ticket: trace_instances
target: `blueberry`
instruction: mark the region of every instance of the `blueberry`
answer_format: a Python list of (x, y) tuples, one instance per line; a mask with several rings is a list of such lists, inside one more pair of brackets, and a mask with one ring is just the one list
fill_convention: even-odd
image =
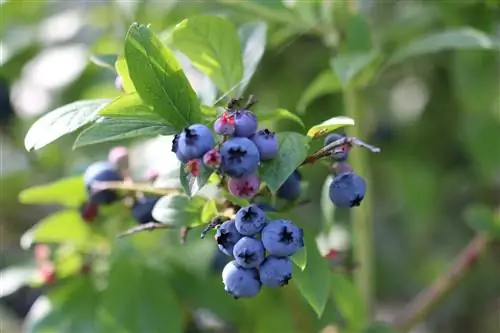
[(233, 256), (235, 260), (241, 267), (248, 268), (258, 267), (264, 259), (265, 255), (265, 250), (263, 245), (261, 241), (252, 237), (245, 236), (240, 239), (235, 245), (233, 251)]
[(283, 184), (277, 191), (277, 197), (290, 201), (295, 201), (300, 197), (301, 191), (301, 181), (302, 177), (299, 171), (295, 170), (287, 179)]
[(292, 277), (292, 264), (291, 260), (287, 257), (283, 258), (272, 256), (268, 256), (262, 263), (259, 270), (259, 277), (262, 284), (268, 287), (272, 288), (276, 288), (284, 286), (288, 284)]
[(189, 160), (201, 158), (204, 154), (215, 146), (215, 140), (210, 130), (207, 126), (200, 124), (195, 124), (186, 128), (176, 137), (174, 139), (172, 146), (172, 151), (174, 151), (179, 159), (183, 162)]
[(303, 230), (290, 221), (286, 220), (274, 220), (267, 224), (262, 231), (261, 236), (262, 241), (265, 248), (271, 255), (279, 257), (284, 257), (293, 255), (298, 249), (304, 247), (303, 238)]
[(251, 174), (241, 178), (230, 178), (228, 182), (228, 188), (230, 192), (236, 196), (247, 199), (251, 199), (258, 193), (260, 186), (260, 181), (259, 177), (255, 174)]
[(234, 134), (235, 130), (235, 116), (227, 112), (225, 112), (219, 117), (218, 117), (214, 123), (214, 131), (218, 134), (220, 135), (231, 136)]
[[(344, 144), (344, 145), (339, 146), (333, 151), (331, 156), (332, 156), (334, 160), (341, 162), (345, 161), (348, 157), (350, 148), (348, 144)], [(329, 144), (341, 139), (345, 137), (344, 135), (336, 133), (332, 133), (326, 137), (324, 142), (324, 146), (326, 146)]]
[(243, 236), (237, 231), (234, 220), (230, 220), (223, 223), (217, 230), (215, 235), (215, 239), (219, 248), (221, 252), (229, 256), (233, 256), (233, 249), (235, 245)]
[(204, 154), (203, 159), (203, 163), (207, 166), (212, 168), (216, 168), (220, 166), (222, 159), (222, 158), (219, 152), (216, 149), (212, 149), (210, 150)]
[(239, 110), (234, 113), (234, 122), (235, 130), (233, 135), (237, 137), (250, 137), (257, 131), (258, 125), (257, 118), (253, 112), (248, 110)]
[(240, 178), (252, 174), (257, 170), (260, 160), (260, 155), (258, 149), (252, 141), (246, 138), (233, 138), (221, 144), (220, 153), (222, 157), (221, 169), (223, 173), (233, 178)]
[(241, 208), (237, 213), (235, 217), (235, 226), (239, 233), (245, 236), (251, 236), (259, 232), (263, 229), (267, 222), (267, 218), (264, 211), (254, 204), (249, 205), (249, 206)]
[(267, 128), (256, 133), (250, 138), (254, 143), (257, 147), (259, 151), (261, 160), (269, 160), (274, 158), (277, 156), (279, 149), (279, 144), (277, 139), (275, 133), (268, 130)]
[(366, 183), (362, 177), (353, 172), (345, 172), (336, 176), (331, 183), (329, 189), (329, 196), (333, 204), (339, 207), (349, 207), (351, 208), (360, 205), (366, 193)]
[(155, 205), (160, 198), (160, 196), (147, 196), (140, 199), (136, 202), (132, 208), (132, 215), (139, 224), (143, 224), (151, 222), (157, 222), (152, 215), (152, 211)]
[(253, 268), (244, 268), (238, 265), (235, 261), (230, 261), (224, 268), (222, 272), (222, 280), (226, 291), (235, 298), (248, 298), (256, 296), (260, 292), (261, 286), (257, 269)]
[(92, 188), (95, 182), (118, 181), (123, 181), (123, 177), (119, 173), (108, 161), (102, 161), (91, 164), (86, 170), (84, 174), (84, 182), (90, 197), (90, 201), (97, 204), (110, 204), (118, 200), (118, 195), (116, 191), (111, 189), (103, 190), (97, 190)]

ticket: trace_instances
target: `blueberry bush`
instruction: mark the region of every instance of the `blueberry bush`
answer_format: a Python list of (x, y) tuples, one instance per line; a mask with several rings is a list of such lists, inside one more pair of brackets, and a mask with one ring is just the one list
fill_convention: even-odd
[[(22, 190), (18, 199), (24, 204), (58, 205), (62, 208), (44, 217), (21, 236), (22, 248), (33, 252), (36, 269), (26, 276), (26, 283), (43, 288), (44, 292), (33, 305), (25, 323), (25, 332), (315, 332), (330, 326), (345, 333), (382, 333), (407, 332), (427, 315), (439, 295), (417, 305), (416, 313), (410, 311), (394, 322), (374, 319), (372, 206), (373, 202), (371, 159), (384, 159), (383, 147), (373, 146), (365, 136), (371, 116), (367, 115), (362, 93), (405, 60), (449, 50), (498, 50), (498, 39), (472, 27), (457, 27), (420, 36), (409, 43), (392, 47), (375, 39), (365, 16), (354, 2), (275, 2), (271, 5), (251, 1), (239, 4), (221, 1), (219, 6), (257, 15), (262, 21), (241, 22), (228, 15), (198, 13), (177, 19), (164, 32), (146, 20), (130, 24), (115, 54), (93, 54), (90, 59), (95, 70), (111, 72), (116, 90), (113, 97), (106, 95), (71, 102), (41, 116), (27, 131), (23, 144), (30, 154), (68, 137), (74, 138), (73, 150), (104, 146), (104, 154), (72, 176)], [(312, 80), (299, 99), (296, 110), (261, 103), (259, 94), (251, 92), (251, 80), (259, 74), (259, 65), (267, 48), (273, 47), (267, 31), (274, 23), (283, 26), (283, 37), (312, 32), (333, 55), (329, 67)], [(321, 111), (316, 125), (305, 120), (305, 110), (320, 98), (338, 92), (343, 98), (342, 111), (331, 118)], [(339, 251), (328, 244), (334, 220), (342, 216), (349, 221), (354, 242), (352, 249)], [(482, 237), (498, 234), (498, 220), (484, 207), (471, 210), (471, 221), (485, 221), (475, 228)], [(323, 217), (318, 224), (295, 212), (318, 198)], [(327, 169), (328, 177), (322, 180), (323, 190), (308, 185), (307, 172)], [(157, 142), (154, 148), (135, 155), (132, 143), (151, 139)], [(291, 122), (296, 130), (280, 130), (280, 122)], [(165, 163), (150, 165), (151, 156), (160, 156)], [(444, 281), (451, 284), (455, 277), (444, 275)]]

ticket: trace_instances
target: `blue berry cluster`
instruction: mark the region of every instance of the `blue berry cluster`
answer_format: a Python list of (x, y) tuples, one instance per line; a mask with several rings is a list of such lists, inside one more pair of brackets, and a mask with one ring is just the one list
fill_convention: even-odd
[(286, 220), (268, 220), (265, 211), (255, 204), (240, 208), (233, 219), (227, 221), (220, 225), (216, 232), (215, 239), (221, 252), (228, 256), (233, 257), (233, 260), (226, 264), (222, 271), (222, 280), (226, 291), (235, 298), (248, 298), (256, 296), (261, 290), (262, 285), (272, 288), (277, 288), (287, 285), (292, 277), (292, 262), (290, 258), (297, 251), (304, 246), (303, 239), (303, 230), (290, 221)]
[[(279, 145), (275, 133), (267, 129), (258, 130), (258, 121), (256, 115), (246, 107), (241, 109), (235, 109), (228, 107), (215, 121), (213, 125), (213, 134), (210, 128), (202, 124), (195, 124), (191, 125), (175, 136), (172, 143), (172, 150), (180, 161), (185, 164), (188, 171), (194, 176), (198, 176), (202, 165), (213, 169), (228, 178), (227, 183), (228, 190), (233, 194), (242, 198), (251, 199), (258, 193), (261, 183), (258, 174), (258, 168), (261, 162), (273, 159), (278, 155)], [(216, 140), (216, 135), (220, 135), (220, 140)]]
[[(334, 149), (332, 153), (332, 157), (335, 162), (333, 165), (332, 170), (335, 176), (329, 187), (329, 196), (332, 203), (338, 207), (343, 207), (352, 208), (360, 205), (366, 193), (366, 184), (364, 179), (353, 170), (347, 162), (350, 146), (348, 142)], [(338, 133), (334, 133), (327, 136), (324, 142), (325, 146), (343, 138), (344, 136)]]

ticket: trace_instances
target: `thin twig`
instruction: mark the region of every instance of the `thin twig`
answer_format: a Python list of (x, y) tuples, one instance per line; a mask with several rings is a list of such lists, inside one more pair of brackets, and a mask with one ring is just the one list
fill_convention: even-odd
[(178, 188), (159, 188), (153, 187), (148, 183), (126, 183), (118, 181), (113, 181), (111, 182), (95, 182), (92, 186), (94, 190), (103, 190), (112, 189), (128, 191), (132, 191), (162, 195), (176, 194), (180, 192)]
[(490, 238), (485, 234), (479, 234), (462, 250), (453, 263), (450, 269), (437, 278), (433, 284), (416, 296), (414, 300), (409, 303), (393, 321), (393, 326), (399, 331), (405, 333), (410, 331), (413, 326), (422, 321), (443, 298), (447, 293), (453, 289), (472, 268), (477, 262), (481, 254), (487, 249)]
[(133, 227), (122, 233), (117, 236), (118, 238), (122, 238), (134, 234), (147, 231), (151, 231), (159, 229), (172, 229), (173, 227), (169, 225), (156, 222), (149, 222), (144, 224), (143, 224)]

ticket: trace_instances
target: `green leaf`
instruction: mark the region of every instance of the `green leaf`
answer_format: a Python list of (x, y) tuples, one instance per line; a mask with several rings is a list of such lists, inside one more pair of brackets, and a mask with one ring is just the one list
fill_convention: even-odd
[(291, 255), (291, 259), (295, 265), (303, 271), (306, 268), (307, 264), (307, 249), (305, 245), (304, 247), (300, 249), (292, 256)]
[(355, 121), (351, 118), (343, 116), (337, 116), (339, 117), (334, 117), (327, 120), (321, 123), (310, 128), (307, 134), (310, 138), (315, 138), (319, 136), (324, 135), (337, 129), (346, 126), (355, 126)]
[(229, 200), (230, 202), (239, 206), (242, 207), (248, 206), (250, 203), (248, 200), (240, 197), (238, 197), (232, 194), (227, 190), (224, 188), (221, 189), (221, 190), (225, 199)]
[(95, 54), (90, 56), (90, 61), (98, 66), (108, 69), (116, 73), (115, 66), (115, 64), (118, 59), (118, 55), (114, 54)]
[(116, 71), (121, 78), (122, 82), (122, 85), (125, 93), (132, 93), (136, 91), (136, 90), (133, 83), (131, 78), (130, 77), (128, 66), (126, 61), (124, 57), (122, 56), (118, 58), (118, 59), (115, 63), (115, 67)]
[(99, 112), (99, 116), (110, 117), (134, 117), (138, 118), (145, 117), (149, 118), (156, 117), (158, 121), (164, 121), (149, 105), (144, 104), (137, 93), (134, 92), (118, 97), (103, 108)]
[(177, 133), (174, 129), (155, 117), (151, 117), (149, 120), (145, 117), (139, 118), (131, 118), (122, 117), (118, 118), (105, 118), (82, 131), (74, 142), (73, 149), (88, 145), (105, 142), (135, 138), (140, 137), (152, 137), (160, 135), (169, 135)]
[(218, 212), (216, 200), (212, 199), (208, 199), (210, 200), (207, 200), (202, 210), (201, 215), (201, 224), (204, 224), (208, 222), (206, 221), (210, 221), (215, 217), (216, 217)]
[(444, 50), (457, 49), (493, 49), (498, 47), (499, 43), (483, 32), (470, 27), (462, 27), (448, 30), (428, 35), (414, 41), (408, 45), (395, 52), (389, 61), (390, 64), (394, 64), (402, 61), (410, 57), (433, 53), (439, 52)]
[(372, 323), (369, 327), (362, 331), (364, 333), (396, 333), (396, 331), (389, 325), (385, 323), (379, 322), (375, 322), (377, 323)]
[(180, 171), (180, 176), (179, 174), (181, 184), (184, 191), (189, 197), (196, 195), (203, 187), (208, 181), (213, 172), (213, 170), (208, 167), (203, 163), (200, 163), (199, 176), (195, 177), (189, 172), (187, 171), (186, 164), (181, 164)]
[(110, 268), (107, 287), (103, 294), (102, 306), (105, 313), (111, 318), (116, 319), (103, 332), (122, 332), (126, 333), (141, 332), (159, 332), (182, 333), (182, 316), (179, 302), (175, 296), (175, 292), (169, 284), (168, 279), (161, 271), (146, 266), (145, 261), (130, 257), (129, 253), (122, 251), (114, 256)]
[(327, 261), (322, 258), (318, 250), (314, 237), (311, 232), (308, 230), (304, 232), (304, 240), (307, 250), (307, 265), (304, 271), (301, 271), (298, 267), (294, 268), (292, 281), (296, 284), (300, 292), (314, 310), (318, 316), (318, 319), (322, 315), (329, 297), (331, 287), (330, 274)]
[(335, 205), (332, 204), (329, 193), (330, 185), (334, 177), (330, 175), (325, 179), (322, 190), (320, 202), (323, 220), (323, 225), (326, 229), (334, 224)]
[(208, 222), (201, 220), (202, 212), (207, 200), (201, 196), (197, 196), (190, 198), (184, 195), (170, 195), (160, 198), (153, 209), (152, 214), (155, 219), (161, 223), (162, 223), (174, 226), (195, 226)]
[(464, 217), (468, 225), (477, 232), (485, 232), (489, 234), (494, 237), (500, 237), (500, 215), (494, 213), (494, 212), (490, 207), (483, 205), (472, 205), (467, 207), (465, 212)]
[(208, 16), (202, 15), (188, 18), (179, 23), (175, 28), (173, 32), (173, 45), (190, 59), (195, 66), (207, 75), (213, 80), (220, 90), (224, 92), (228, 91), (242, 79), (243, 74), (243, 70), (240, 40), (236, 29), (232, 22), (223, 18), (215, 16)]
[(26, 135), (24, 143), (26, 150), (31, 151), (32, 149), (37, 150), (65, 135), (71, 133), (92, 121), (95, 120), (99, 110), (111, 101), (108, 99), (96, 99), (94, 100), (84, 100), (71, 103), (56, 109), (44, 115), (33, 124)]
[[(370, 52), (352, 53), (342, 54), (336, 57), (332, 61), (332, 66), (339, 79), (341, 84), (344, 89), (353, 85), (356, 86), (366, 85), (375, 74), (375, 69), (381, 64), (382, 58), (381, 54), (375, 50)], [(369, 72), (370, 76), (369, 78), (363, 75), (365, 72)], [(363, 80), (359, 79), (361, 76)]]
[(301, 118), (295, 114), (285, 109), (280, 108), (273, 111), (265, 113), (262, 113), (258, 114), (258, 119), (260, 122), (269, 121), (276, 121), (282, 119), (288, 119), (293, 121), (305, 128), (305, 126)]
[(87, 194), (82, 176), (76, 176), (78, 177), (65, 178), (52, 183), (33, 187), (23, 190), (19, 195), (19, 201), (24, 204), (60, 204), (65, 206), (77, 208), (87, 199)]
[(301, 134), (293, 132), (281, 132), (276, 134), (279, 144), (279, 153), (277, 157), (270, 161), (263, 163), (260, 172), (261, 180), (265, 182), (273, 194), (275, 193), (300, 164), (304, 161), (307, 156), (309, 145), (309, 138)]
[(193, 123), (198, 123), (203, 119), (198, 98), (185, 75), (173, 52), (162, 44), (149, 28), (138, 24), (132, 24), (127, 34), (125, 44), (125, 57), (130, 76), (141, 99), (147, 104), (152, 106), (154, 110), (178, 131)]
[(238, 90), (240, 95), (244, 92), (256, 70), (261, 59), (265, 51), (267, 40), (267, 26), (265, 22), (253, 22), (243, 25), (238, 31), (243, 47), (243, 79), (242, 79)]
[(331, 276), (332, 290), (333, 298), (338, 309), (346, 322), (350, 332), (360, 332), (366, 323), (366, 316), (363, 301), (358, 291), (355, 286), (345, 275), (338, 273), (333, 273)]
[(371, 30), (364, 16), (358, 13), (354, 14), (350, 12), (347, 22), (346, 32), (347, 36), (347, 49), (351, 52), (364, 52), (369, 51), (373, 47), (372, 43)]
[(77, 246), (84, 246), (88, 244), (92, 236), (92, 230), (82, 219), (78, 210), (62, 210), (50, 215), (43, 219), (23, 234), (21, 241), (22, 248), (29, 248), (34, 242), (41, 243), (68, 243)]
[(297, 107), (299, 112), (303, 113), (310, 104), (316, 99), (325, 95), (332, 94), (341, 90), (342, 86), (340, 80), (332, 70), (326, 70), (314, 79), (305, 90), (300, 99)]

